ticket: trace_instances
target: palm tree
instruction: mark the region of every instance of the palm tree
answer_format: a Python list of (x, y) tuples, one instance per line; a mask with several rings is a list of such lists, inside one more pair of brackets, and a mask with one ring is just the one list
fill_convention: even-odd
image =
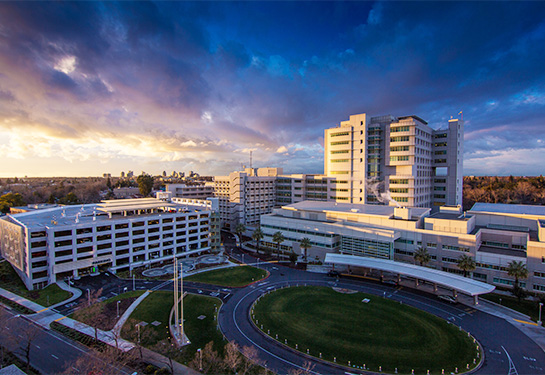
[(416, 250), (413, 256), (415, 261), (419, 262), (420, 266), (423, 266), (428, 263), (431, 259), (431, 255), (428, 253), (427, 248), (419, 246)]
[(258, 227), (252, 234), (252, 240), (253, 238), (256, 242), (257, 253), (259, 253), (259, 243), (262, 238), (263, 240), (264, 235), (260, 227)]
[(468, 273), (476, 268), (476, 264), (474, 259), (473, 258), (469, 256), (464, 254), (459, 257), (457, 264), (458, 268), (462, 270), (464, 273), (464, 277), (467, 277)]
[(307, 253), (308, 249), (312, 247), (311, 242), (309, 238), (305, 237), (300, 242), (300, 248), (304, 249), (304, 254), (303, 254), (305, 263), (307, 260)]
[(244, 224), (240, 223), (238, 224), (237, 224), (235, 228), (235, 232), (238, 236), (240, 241), (240, 244), (242, 244), (242, 239), (241, 235), (246, 231), (246, 228)]
[(514, 288), (515, 290), (519, 288), (519, 279), (525, 279), (527, 278), (529, 273), (527, 268), (525, 264), (521, 261), (511, 261), (508, 265), (507, 267), (508, 275), (511, 276), (515, 277), (515, 281)]
[(273, 234), (273, 238), (272, 239), (277, 245), (278, 258), (280, 258), (280, 249), (279, 247), (281, 242), (285, 241), (285, 237), (283, 236), (282, 232), (278, 231)]

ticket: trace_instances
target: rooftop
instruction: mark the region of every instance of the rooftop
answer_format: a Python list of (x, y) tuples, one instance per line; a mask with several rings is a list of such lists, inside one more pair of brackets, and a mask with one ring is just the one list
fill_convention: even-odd
[(439, 212), (436, 213), (429, 216), (429, 217), (434, 219), (455, 220), (463, 221), (467, 221), (473, 216), (471, 215), (457, 213)]
[[(124, 216), (114, 215), (110, 220), (109, 215), (126, 211), (133, 211), (155, 209), (163, 210), (166, 213), (169, 209), (174, 210), (191, 210), (195, 209), (202, 210), (202, 206), (194, 206), (169, 203), (152, 198), (143, 198), (141, 199), (125, 199), (104, 201), (98, 204), (92, 204), (64, 206), (10, 215), (11, 222), (16, 222), (28, 227), (37, 228), (43, 228), (50, 227), (54, 225), (74, 225), (80, 223), (89, 223), (95, 221), (100, 221), (117, 220)], [(132, 215), (126, 217), (135, 218), (153, 215), (148, 213), (149, 214)], [(156, 212), (152, 214), (157, 216)]]
[(475, 203), (469, 212), (484, 212), (506, 214), (524, 215), (537, 216), (545, 216), (545, 206), (533, 205), (517, 205), (511, 204), (489, 203)]
[[(284, 209), (305, 211), (330, 212), (334, 212), (347, 213), (359, 215), (365, 215), (382, 216), (391, 217), (394, 213), (394, 209), (397, 207), (391, 206), (379, 205), (359, 204), (313, 201), (307, 200), (304, 201), (288, 205), (281, 207)], [(427, 208), (410, 207), (411, 215), (421, 217), (431, 210)]]

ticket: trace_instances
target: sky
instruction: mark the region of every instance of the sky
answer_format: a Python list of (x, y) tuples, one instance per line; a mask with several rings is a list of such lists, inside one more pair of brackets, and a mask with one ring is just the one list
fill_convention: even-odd
[(545, 2), (328, 2), (324, 1), (278, 2), (201, 2), (0, 2), (0, 177), (25, 176), (93, 176), (130, 170), (152, 174), (195, 171), (202, 175), (223, 175), (249, 165), (251, 151), (253, 167), (283, 167), (285, 173), (323, 173), (323, 130), (339, 124), (353, 114), (418, 116), (426, 120), (432, 128), (443, 128), (462, 111), (465, 124), (464, 175), (545, 175)]

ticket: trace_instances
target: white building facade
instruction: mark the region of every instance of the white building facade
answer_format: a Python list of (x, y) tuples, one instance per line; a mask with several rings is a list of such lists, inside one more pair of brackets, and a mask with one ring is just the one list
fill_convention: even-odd
[(308, 252), (309, 259), (323, 260), (328, 252), (392, 260), (414, 264), (414, 251), (420, 247), (426, 248), (431, 257), (428, 267), (457, 274), (464, 273), (456, 265), (461, 255), (467, 255), (476, 261), (476, 269), (470, 274), (473, 279), (502, 287), (511, 287), (515, 279), (507, 274), (508, 264), (513, 261), (519, 261), (526, 265), (529, 271), (529, 278), (520, 282), (528, 291), (545, 292), (545, 207), (520, 205), (488, 204), (477, 203), (472, 209), (464, 213), (459, 206), (441, 206), (439, 212), (432, 214), (429, 208), (405, 208), (389, 206), (305, 201), (275, 209), (272, 214), (261, 216), (261, 228), (265, 235), (264, 244), (276, 249), (272, 239), (275, 232), (281, 231), (286, 239), (280, 246), (285, 250), (302, 254), (299, 244), (304, 237), (309, 238), (312, 245)]
[(42, 288), (58, 280), (77, 277), (109, 268), (113, 272), (172, 260), (174, 256), (180, 257), (216, 249), (220, 246), (218, 213), (219, 207), (217, 199), (203, 200), (180, 200), (176, 203), (162, 201), (151, 198), (104, 201), (99, 204), (91, 204), (80, 206), (67, 206), (12, 215), (0, 219), (0, 249), (2, 254), (14, 267), (28, 289)]

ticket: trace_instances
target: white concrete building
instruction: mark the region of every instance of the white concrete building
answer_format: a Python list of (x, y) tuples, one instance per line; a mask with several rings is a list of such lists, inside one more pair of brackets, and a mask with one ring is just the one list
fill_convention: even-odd
[(417, 116), (405, 116), (401, 117), (385, 116), (369, 118), (366, 114), (351, 115), (349, 120), (341, 122), (339, 126), (325, 130), (324, 175), (337, 179), (338, 185), (333, 193), (328, 194), (327, 200), (350, 203), (385, 203), (396, 204), (391, 199), (404, 206), (419, 207), (427, 207), (462, 204), (462, 187), (463, 183), (462, 164), (463, 138), (463, 120), (450, 120), (447, 129), (437, 130), (430, 128), (426, 122)]
[(461, 255), (468, 255), (476, 261), (476, 269), (470, 274), (474, 279), (498, 286), (511, 286), (515, 279), (507, 274), (507, 265), (512, 261), (520, 261), (526, 264), (530, 274), (528, 280), (521, 280), (521, 285), (530, 291), (545, 292), (545, 206), (536, 206), (476, 203), (472, 209), (464, 213), (459, 206), (442, 206), (437, 213), (431, 214), (430, 208), (405, 208), (389, 206), (305, 201), (274, 209), (272, 213), (261, 217), (261, 227), (265, 235), (263, 242), (276, 249), (276, 244), (272, 242), (273, 233), (281, 231), (286, 239), (280, 247), (301, 254), (299, 243), (305, 237), (310, 239), (312, 246), (308, 253), (310, 259), (323, 260), (328, 252), (414, 263), (414, 252), (419, 247), (425, 247), (432, 258), (427, 266), (444, 271), (459, 274), (463, 273), (456, 265)]
[(28, 289), (41, 288), (60, 279), (76, 277), (95, 272), (100, 269), (122, 270), (172, 260), (173, 256), (179, 257), (219, 248), (219, 225), (217, 214), (219, 207), (217, 199), (201, 200), (190, 200), (180, 199), (175, 203), (148, 198), (103, 201), (102, 203), (79, 206), (65, 206), (11, 215), (0, 219), (0, 249), (3, 257), (13, 265)]
[(219, 200), (220, 214), (221, 220), (224, 226), (234, 229), (237, 224), (241, 223), (248, 226), (254, 226), (259, 225), (260, 216), (271, 212), (276, 202), (276, 184), (277, 176), (282, 174), (282, 168), (247, 168), (243, 171), (233, 172), (226, 176), (218, 176), (214, 177), (214, 187), (215, 195)]

